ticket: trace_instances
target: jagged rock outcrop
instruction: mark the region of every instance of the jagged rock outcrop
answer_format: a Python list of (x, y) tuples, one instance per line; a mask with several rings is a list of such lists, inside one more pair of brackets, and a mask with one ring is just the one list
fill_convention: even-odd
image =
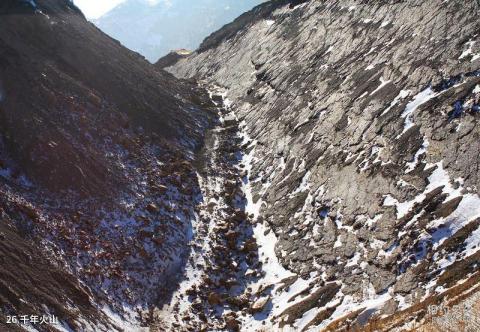
[(175, 64), (180, 60), (185, 58), (189, 56), (192, 52), (184, 49), (179, 49), (181, 50), (176, 50), (172, 51), (158, 60), (155, 64), (155, 66), (159, 69), (163, 69), (167, 67), (173, 66)]
[[(480, 43), (479, 4), (475, 1), (411, 1), (374, 2), (360, 1), (272, 1), (258, 7), (206, 39), (197, 52), (167, 69), (178, 77), (199, 79), (224, 87), (249, 138), (246, 145), (252, 167), (249, 174), (253, 201), (260, 210), (252, 212), (276, 234), (275, 253), (283, 266), (302, 279), (293, 285), (339, 282), (342, 286), (317, 307), (309, 305), (304, 311), (276, 320), (275, 296), (264, 317), (273, 317), (273, 325), (283, 321), (299, 330), (371, 324), (396, 310), (405, 314), (403, 321), (395, 321), (397, 327), (409, 320), (408, 313), (420, 319), (428, 303), (423, 300), (458, 291), (459, 281), (467, 279), (470, 284), (478, 280), (480, 188), (479, 165)], [(386, 321), (381, 321), (381, 328), (394, 328)]]

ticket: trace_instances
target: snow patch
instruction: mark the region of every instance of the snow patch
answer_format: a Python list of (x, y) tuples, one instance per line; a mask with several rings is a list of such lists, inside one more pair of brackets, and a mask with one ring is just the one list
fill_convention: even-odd
[(380, 27), (382, 28), (385, 27), (391, 23), (392, 22), (388, 20), (384, 20), (381, 25)]
[(426, 137), (424, 137), (424, 141), (422, 145), (415, 155), (413, 161), (407, 163), (405, 173), (408, 173), (414, 170), (418, 164), (420, 156), (426, 154), (429, 143)]
[(475, 41), (470, 41), (465, 44), (468, 48), (464, 50), (458, 59), (460, 60), (472, 54), (473, 48), (474, 43), (475, 45)]
[(121, 316), (114, 312), (108, 306), (104, 306), (106, 307), (101, 308), (101, 311), (108, 316), (109, 319), (118, 327), (125, 331), (138, 332), (148, 332), (150, 328), (143, 328), (138, 326), (138, 323), (136, 323), (136, 315), (131, 308), (123, 308), (125, 315)]
[(479, 228), (473, 232), (472, 233), (467, 239), (465, 242), (466, 246), (466, 247), (465, 251), (467, 256), (469, 256), (477, 252), (480, 248), (480, 228)]
[(271, 26), (275, 24), (275, 21), (273, 20), (265, 20), (266, 25), (270, 27)]
[(413, 118), (413, 114), (419, 107), (437, 96), (438, 94), (433, 91), (431, 87), (428, 87), (415, 96), (413, 100), (407, 105), (403, 113), (402, 113), (401, 117), (405, 119), (404, 128), (401, 134), (397, 138), (401, 137), (405, 132), (414, 126)]

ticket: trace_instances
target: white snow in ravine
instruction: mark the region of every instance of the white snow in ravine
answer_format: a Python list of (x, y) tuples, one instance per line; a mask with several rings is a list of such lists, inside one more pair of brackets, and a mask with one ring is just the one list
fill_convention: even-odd
[[(286, 278), (295, 276), (295, 274), (284, 268), (280, 263), (275, 252), (275, 246), (277, 242), (277, 237), (267, 224), (258, 222), (254, 228), (254, 236), (258, 245), (259, 259), (262, 263), (263, 277), (251, 286), (254, 293), (260, 289), (270, 285), (275, 285), (272, 294), (277, 294), (271, 299), (272, 303), (271, 311), (267, 314), (261, 312), (257, 314), (243, 318), (242, 330), (247, 331), (255, 331), (266, 328), (275, 329), (270, 320), (271, 317), (275, 317), (288, 307), (302, 300), (300, 296), (297, 301), (288, 302), (294, 295), (300, 293), (309, 287), (311, 279), (307, 280), (299, 278), (286, 290), (279, 290), (279, 287), (284, 285), (280, 282)], [(249, 144), (251, 148), (249, 153), (242, 156), (241, 164), (245, 165), (244, 169), (249, 175), (255, 160), (255, 149), (256, 141), (249, 138), (244, 122), (241, 122), (241, 131), (240, 135), (243, 139), (242, 144)], [(243, 185), (243, 189), (246, 199), (246, 207), (245, 212), (250, 215), (253, 215), (254, 219), (258, 218), (263, 201), (260, 199), (256, 202), (253, 201), (252, 187), (247, 175)], [(307, 173), (298, 190), (305, 190), (308, 186), (308, 176)], [(232, 106), (225, 92), (223, 96), (229, 108)]]
[[(235, 116), (235, 104), (229, 99), (226, 90), (220, 90), (226, 108), (240, 124), (238, 134), (247, 153), (242, 153), (238, 168), (247, 175), (243, 178), (242, 189), (245, 195), (245, 212), (254, 219), (253, 233), (258, 246), (258, 253), (263, 274), (258, 280), (248, 285), (252, 290), (252, 294), (260, 294), (259, 290), (271, 287), (269, 301), (264, 311), (251, 315), (238, 316), (242, 324), (242, 331), (278, 330), (277, 322), (272, 322), (272, 318), (277, 318), (288, 308), (302, 301), (307, 297), (299, 295), (303, 292), (312, 293), (319, 289), (317, 281), (325, 278), (325, 273), (315, 272), (306, 277), (302, 278), (285, 268), (278, 258), (286, 256), (286, 251), (282, 250), (276, 253), (277, 236), (268, 223), (259, 218), (262, 207), (266, 204), (261, 198), (254, 201), (253, 187), (260, 191), (260, 196), (271, 184), (272, 177), (267, 177), (265, 183), (260, 184), (259, 180), (250, 178), (255, 163), (261, 163), (257, 156), (256, 151), (258, 142), (248, 136), (249, 129), (245, 121)], [(406, 216), (416, 204), (425, 201), (428, 193), (440, 187), (447, 201), (461, 196), (462, 200), (454, 212), (447, 218), (441, 218), (433, 221), (427, 226), (432, 229), (439, 225), (446, 226), (424, 237), (433, 243), (433, 251), (448, 237), (476, 218), (480, 217), (480, 198), (475, 194), (467, 193), (463, 186), (463, 179), (452, 179), (442, 161), (425, 165), (425, 171), (430, 173), (425, 189), (415, 197), (402, 200), (392, 194), (383, 196), (383, 205), (394, 207), (398, 219)], [(289, 327), (282, 329), (286, 331), (299, 331), (305, 328), (323, 309), (334, 308), (333, 314), (319, 325), (307, 330), (315, 331), (320, 330), (332, 322), (356, 310), (364, 309), (360, 316), (366, 320), (387, 301), (394, 298), (400, 302), (399, 308), (408, 308), (408, 300), (399, 295), (395, 295), (392, 287), (377, 295), (371, 283), (366, 282), (364, 295), (358, 298), (342, 294), (343, 285), (339, 282), (340, 290), (332, 300), (322, 307), (315, 307), (307, 311)], [(301, 171), (303, 175), (299, 184), (289, 195), (308, 192), (304, 206), (296, 212), (295, 217), (302, 218), (307, 222), (311, 221), (307, 207), (316, 195), (312, 188), (311, 172), (305, 168), (305, 163), (295, 160), (294, 170)], [(410, 99), (401, 116), (405, 121), (403, 133), (413, 126), (413, 115), (418, 108), (440, 94), (428, 87)], [(362, 170), (368, 168), (372, 159), (374, 164), (379, 162), (388, 147), (374, 145), (355, 154), (349, 153), (346, 159), (365, 160), (359, 165)], [(420, 164), (427, 155), (430, 144), (426, 135), (422, 144), (410, 161), (404, 163), (404, 174), (410, 173)], [(346, 267), (354, 267), (356, 271), (364, 272), (368, 265), (364, 258), (368, 249), (361, 244), (357, 251), (346, 263)], [(466, 240), (465, 255), (472, 255), (480, 249), (480, 229), (476, 229)], [(378, 251), (379, 256), (387, 258), (394, 254), (399, 244), (393, 244), (385, 249), (385, 241), (375, 240), (370, 243), (370, 247)], [(194, 267), (187, 265), (185, 281), (180, 284), (178, 294), (184, 293), (198, 277)], [(402, 89), (382, 114), (386, 113), (412, 95), (410, 90)], [(436, 260), (437, 267), (446, 268), (458, 258), (452, 254), (441, 258), (438, 254)], [(262, 179), (265, 173), (274, 173), (285, 168), (286, 160), (282, 157), (261, 174)], [(218, 184), (211, 181), (207, 182), (199, 176), (201, 190), (220, 191)], [(340, 216), (334, 220), (337, 229), (355, 232), (352, 226), (344, 225)], [(372, 226), (382, 218), (382, 213), (365, 219), (365, 223)], [(338, 236), (333, 244), (334, 249), (345, 245), (346, 237)], [(381, 77), (378, 87), (370, 94), (376, 93), (391, 82)], [(286, 278), (297, 278), (289, 287), (283, 288)], [(435, 282), (424, 286), (428, 292), (435, 288)], [(187, 308), (188, 303), (183, 303), (179, 299), (180, 312)], [(419, 215), (414, 215), (406, 227), (418, 220)], [(289, 235), (298, 235), (298, 230), (294, 228), (290, 231)], [(408, 182), (399, 180), (399, 186), (409, 186)], [(193, 259), (201, 262), (202, 257), (197, 255)], [(294, 175), (293, 170), (283, 178)], [(208, 245), (203, 250), (204, 254), (208, 252)], [(304, 124), (306, 120), (301, 122), (296, 128)], [(210, 218), (214, 224), (215, 215)], [(405, 232), (399, 234), (400, 239)], [(324, 191), (323, 187), (317, 189)]]
[[(308, 280), (298, 277), (294, 283), (286, 289), (281, 289), (283, 279), (296, 275), (283, 267), (276, 254), (275, 249), (277, 238), (275, 234), (266, 222), (257, 224), (254, 228), (254, 235), (258, 245), (259, 258), (262, 263), (263, 277), (251, 286), (254, 294), (258, 290), (270, 285), (274, 286), (271, 293), (276, 295), (270, 299), (271, 305), (266, 311), (250, 316), (242, 317), (242, 331), (277, 330), (278, 326), (273, 324), (270, 318), (277, 317), (286, 309), (306, 298), (298, 295), (292, 302), (292, 297), (308, 289), (311, 282), (324, 277), (312, 272)], [(305, 328), (319, 312), (328, 308), (336, 307), (332, 316), (325, 320), (320, 325), (307, 329), (311, 331), (316, 331), (326, 326), (333, 321), (346, 315), (355, 310), (363, 308), (365, 313), (365, 319), (394, 296), (392, 286), (387, 292), (377, 295), (370, 283), (367, 288), (364, 300), (359, 300), (350, 296), (345, 296), (341, 291), (328, 303), (322, 307), (315, 307), (304, 313), (302, 317), (294, 322), (293, 327), (284, 327), (282, 331), (299, 331)], [(243, 120), (240, 127), (243, 143), (248, 145), (249, 154), (244, 154), (241, 162), (245, 167), (248, 175), (252, 171), (253, 164), (257, 161), (254, 155), (257, 142), (249, 137), (247, 133), (248, 129)], [(252, 186), (247, 176), (243, 188), (246, 198), (246, 212), (256, 219), (264, 202), (260, 199), (254, 203), (253, 199)], [(386, 197), (385, 202), (398, 207), (400, 216), (406, 214), (413, 203), (409, 202), (400, 203), (392, 197)], [(295, 192), (310, 191), (309, 179), (311, 175), (307, 170)], [(357, 266), (365, 249), (357, 252), (348, 262), (346, 266)], [(433, 187), (441, 180), (441, 174), (434, 173), (431, 178)], [(352, 227), (343, 225), (338, 217), (336, 220), (337, 228), (353, 231)], [(396, 247), (392, 245), (387, 251), (381, 250), (380, 254), (388, 257)], [(370, 155), (378, 157), (381, 152), (381, 148), (373, 147)], [(378, 221), (383, 215), (378, 215), (371, 219), (366, 221), (372, 224)], [(408, 97), (408, 92), (400, 92), (398, 99)], [(334, 246), (339, 247), (343, 245), (341, 239), (337, 238)], [(362, 270), (366, 268), (363, 262), (358, 268)], [(318, 288), (314, 288), (308, 290), (309, 293), (315, 292)], [(375, 244), (381, 247), (383, 243)], [(228, 100), (225, 93), (224, 99)]]

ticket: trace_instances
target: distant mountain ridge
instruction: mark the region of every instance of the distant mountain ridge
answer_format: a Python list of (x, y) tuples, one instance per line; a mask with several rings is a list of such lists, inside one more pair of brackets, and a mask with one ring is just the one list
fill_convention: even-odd
[(150, 61), (154, 62), (172, 50), (184, 48), (193, 50), (197, 48), (206, 36), (228, 23), (234, 20), (237, 16), (263, 2), (262, 0), (197, 0), (193, 2), (182, 0), (157, 1), (139, 0), (127, 0), (102, 17), (93, 21), (102, 30), (129, 48), (142, 54)]

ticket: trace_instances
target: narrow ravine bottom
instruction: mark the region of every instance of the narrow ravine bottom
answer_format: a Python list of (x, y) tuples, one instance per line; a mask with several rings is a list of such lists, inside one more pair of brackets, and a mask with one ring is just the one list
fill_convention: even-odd
[(244, 123), (239, 121), (234, 111), (234, 107), (228, 99), (224, 90), (215, 87), (210, 89), (212, 101), (217, 105), (220, 119), (218, 125), (209, 132), (202, 154), (202, 161), (198, 175), (202, 195), (197, 212), (197, 218), (191, 243), (191, 252), (181, 280), (169, 303), (155, 313), (155, 323), (151, 331), (209, 331), (213, 330), (232, 331), (259, 331), (277, 328), (296, 320), (300, 330), (306, 327), (312, 318), (307, 313), (305, 323), (300, 319), (308, 309), (304, 308), (309, 297), (304, 296), (305, 292), (316, 294), (326, 290), (313, 286), (316, 278), (306, 280), (287, 270), (280, 264), (275, 253), (276, 235), (265, 223), (260, 223), (259, 212), (263, 201), (253, 202), (250, 174), (254, 161), (253, 156), (256, 142), (248, 137)]
[(217, 126), (209, 132), (201, 157), (198, 175), (202, 196), (197, 211), (197, 219), (193, 227), (193, 235), (190, 246), (191, 252), (180, 283), (169, 304), (157, 311), (153, 331), (173, 330), (182, 331), (239, 330), (241, 326), (241, 312), (247, 313), (250, 307), (251, 291), (248, 286), (260, 277), (260, 265), (258, 260), (256, 243), (253, 237), (252, 225), (245, 211), (247, 204), (242, 189), (242, 174), (240, 146), (242, 141), (238, 134), (238, 123), (234, 118), (229, 106), (225, 104), (219, 90), (211, 90), (212, 101), (217, 105), (220, 119)]

